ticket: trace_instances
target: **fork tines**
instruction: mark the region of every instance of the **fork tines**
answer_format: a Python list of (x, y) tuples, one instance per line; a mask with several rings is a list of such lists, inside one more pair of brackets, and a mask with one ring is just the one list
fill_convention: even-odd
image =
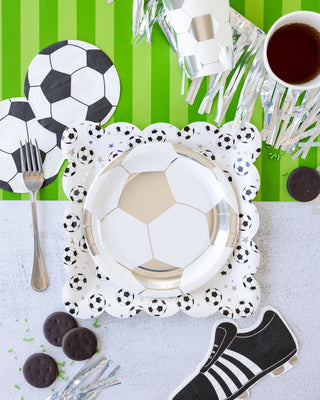
[(31, 139), (25, 141), (24, 146), (20, 140), (20, 151), (22, 174), (35, 172), (43, 173), (43, 169), (40, 151), (38, 145), (36, 138), (35, 140), (35, 144), (34, 145)]

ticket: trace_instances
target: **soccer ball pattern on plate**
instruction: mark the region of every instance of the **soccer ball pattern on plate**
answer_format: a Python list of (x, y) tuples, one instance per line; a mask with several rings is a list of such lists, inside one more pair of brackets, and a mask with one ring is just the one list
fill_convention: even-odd
[[(66, 129), (62, 147), (66, 159), (75, 171), (72, 176), (69, 172), (63, 176), (63, 188), (69, 199), (79, 185), (87, 192), (94, 178), (101, 169), (112, 158), (112, 154), (120, 155), (131, 148), (132, 143), (136, 146), (144, 143), (165, 141), (188, 146), (214, 160), (220, 168), (228, 174), (229, 180), (237, 196), (239, 205), (239, 237), (232, 256), (216, 277), (201, 289), (188, 294), (192, 300), (184, 299), (179, 296), (165, 299), (154, 299), (132, 294), (125, 288), (119, 287), (101, 270), (100, 265), (96, 266), (88, 253), (81, 251), (79, 244), (83, 237), (82, 222), (83, 202), (71, 201), (65, 213), (66, 231), (69, 237), (66, 248), (74, 248), (77, 252), (77, 261), (69, 266), (64, 260), (69, 279), (63, 290), (63, 300), (67, 309), (75, 302), (77, 306), (72, 308), (80, 318), (89, 318), (105, 311), (114, 316), (123, 318), (135, 316), (142, 310), (153, 316), (164, 317), (172, 315), (180, 310), (194, 317), (207, 316), (219, 311), (224, 315), (235, 318), (244, 318), (251, 315), (260, 302), (260, 291), (258, 283), (250, 285), (249, 274), (253, 277), (259, 264), (260, 257), (252, 239), (256, 233), (259, 225), (259, 216), (250, 196), (244, 199), (242, 193), (246, 187), (254, 187), (256, 193), (259, 189), (260, 181), (258, 172), (252, 163), (255, 154), (260, 154), (257, 149), (261, 148), (261, 139), (258, 130), (250, 124), (245, 128), (253, 134), (250, 143), (244, 143), (236, 137), (236, 132), (232, 132), (230, 123), (223, 126), (220, 130), (208, 123), (198, 122), (189, 125), (181, 130), (169, 124), (161, 123), (152, 125), (141, 131), (136, 127), (127, 123), (114, 124), (107, 127), (102, 135), (97, 133), (101, 128), (87, 122)], [(84, 290), (74, 290), (70, 288), (70, 280), (77, 273), (84, 274), (87, 280)], [(232, 135), (231, 147), (227, 149), (219, 147), (217, 143), (220, 135)], [(78, 155), (83, 147), (90, 148), (90, 163), (80, 163)], [(233, 166), (241, 158), (246, 166), (246, 175)], [(99, 306), (92, 302), (93, 296), (97, 296)], [(71, 134), (77, 132), (76, 138)]]

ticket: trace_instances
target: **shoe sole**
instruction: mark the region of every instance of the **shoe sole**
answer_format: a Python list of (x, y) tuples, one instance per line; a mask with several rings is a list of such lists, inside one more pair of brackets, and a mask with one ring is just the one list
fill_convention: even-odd
[(272, 367), (264, 371), (255, 377), (245, 385), (237, 392), (230, 397), (226, 398), (226, 400), (242, 400), (247, 399), (250, 395), (249, 389), (253, 387), (257, 382), (265, 376), (269, 375), (273, 377), (278, 377), (293, 368), (298, 364), (298, 350), (296, 350), (291, 354), (284, 360)]

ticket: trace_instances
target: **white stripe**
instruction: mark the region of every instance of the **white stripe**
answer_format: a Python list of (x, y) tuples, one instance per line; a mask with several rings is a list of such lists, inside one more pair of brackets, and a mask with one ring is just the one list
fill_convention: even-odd
[(229, 349), (228, 349), (223, 353), (230, 356), (236, 359), (246, 366), (254, 375), (257, 375), (262, 372), (262, 371), (256, 364), (246, 357), (241, 354), (240, 354)]
[(238, 388), (227, 374), (221, 369), (218, 366), (214, 365), (210, 368), (213, 370), (223, 379), (225, 383), (228, 387), (230, 389), (231, 393), (234, 393), (238, 391)]
[(249, 380), (245, 374), (236, 366), (229, 361), (221, 357), (219, 358), (219, 362), (229, 369), (234, 375), (238, 378), (242, 385), (245, 385)]
[(226, 395), (221, 386), (220, 385), (209, 372), (205, 372), (204, 374), (210, 382), (216, 392), (217, 395), (219, 400), (224, 400), (226, 399)]

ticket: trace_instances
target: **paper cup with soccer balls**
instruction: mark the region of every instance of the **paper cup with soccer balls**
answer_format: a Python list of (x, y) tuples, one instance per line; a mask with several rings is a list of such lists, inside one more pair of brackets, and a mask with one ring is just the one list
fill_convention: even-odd
[(229, 0), (163, 0), (167, 15), (167, 21), (175, 32), (179, 60), (179, 64), (183, 65), (190, 79), (214, 74), (233, 69), (233, 49), (232, 32), (229, 17)]

